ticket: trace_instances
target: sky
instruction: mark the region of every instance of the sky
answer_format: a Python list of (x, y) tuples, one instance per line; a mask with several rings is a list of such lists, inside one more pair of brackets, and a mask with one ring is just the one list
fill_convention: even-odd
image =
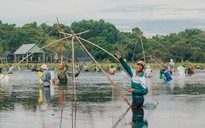
[(153, 36), (157, 34), (162, 34), (164, 35), (172, 33), (177, 33), (184, 30), (188, 28), (197, 28), (205, 30), (205, 0), (72, 0), (74, 1), (68, 0), (0, 0), (0, 19), (4, 23), (15, 24), (19, 26), (36, 21), (39, 24), (45, 23), (49, 24), (53, 24), (56, 20), (57, 16), (61, 24), (62, 23), (68, 25), (75, 21), (79, 21), (84, 19), (89, 21), (90, 19), (97, 20), (102, 19), (113, 24), (121, 31), (131, 31), (135, 27), (139, 27), (143, 32), (145, 36), (149, 37)]

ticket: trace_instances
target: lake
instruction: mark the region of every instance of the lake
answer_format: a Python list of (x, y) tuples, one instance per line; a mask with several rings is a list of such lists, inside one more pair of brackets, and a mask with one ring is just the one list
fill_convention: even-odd
[[(76, 128), (110, 128), (114, 127), (119, 128), (131, 128), (130, 122), (132, 121), (132, 111), (128, 109), (130, 107), (123, 100), (117, 91), (112, 86), (105, 76), (100, 72), (82, 72), (76, 79), (76, 111), (74, 105), (72, 92), (72, 85), (69, 81), (66, 86), (64, 85), (58, 85), (58, 81), (49, 88), (41, 88), (39, 85), (39, 77), (37, 72), (32, 72), (28, 70), (24, 70), (20, 71), (15, 71), (12, 77), (1, 81), (0, 92), (0, 127), (3, 128), (72, 128), (73, 123), (72, 118), (76, 124)], [(144, 115), (142, 122), (146, 122), (149, 128), (204, 128), (205, 124), (204, 120), (205, 118), (205, 73), (200, 71), (191, 76), (181, 77), (177, 75), (172, 75), (173, 79), (170, 86), (166, 86), (159, 78), (159, 71), (154, 71), (152, 78), (147, 79), (150, 95), (145, 96)], [(119, 71), (115, 75), (110, 77), (130, 102), (132, 101), (131, 94), (126, 90), (130, 88), (130, 78), (125, 74)], [(155, 99), (159, 102), (158, 106)]]

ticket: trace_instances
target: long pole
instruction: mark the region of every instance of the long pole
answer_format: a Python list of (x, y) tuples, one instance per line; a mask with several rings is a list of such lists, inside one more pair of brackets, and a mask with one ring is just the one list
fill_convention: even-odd
[(141, 44), (143, 53), (144, 61), (145, 62), (146, 62), (145, 53), (144, 46), (142, 40), (141, 35), (139, 36), (140, 38)]
[[(62, 51), (63, 48), (62, 41), (60, 41), (61, 55), (61, 64), (63, 64), (63, 49)], [(58, 17), (57, 20), (57, 24), (59, 35), (60, 40), (61, 38), (60, 27)]]
[(73, 123), (72, 128), (74, 125), (74, 128), (76, 128), (76, 93), (75, 78), (75, 65), (74, 50), (74, 35), (72, 38), (72, 60), (71, 58), (72, 62), (72, 86), (73, 90), (72, 88), (73, 92), (72, 91), (73, 95), (73, 99), (74, 98), (72, 102), (73, 102), (72, 110), (73, 108), (74, 110), (74, 112), (72, 111), (74, 114), (71, 115), (74, 115), (74, 119), (72, 120), (74, 124)]

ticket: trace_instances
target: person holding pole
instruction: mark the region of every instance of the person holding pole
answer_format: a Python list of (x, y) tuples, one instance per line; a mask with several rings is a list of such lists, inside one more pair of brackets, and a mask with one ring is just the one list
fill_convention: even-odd
[(121, 56), (120, 52), (117, 50), (116, 49), (116, 54), (120, 62), (131, 78), (131, 90), (130, 88), (129, 92), (132, 93), (132, 110), (133, 114), (132, 119), (132, 126), (134, 122), (134, 120), (138, 117), (135, 117), (136, 113), (138, 113), (139, 109), (141, 109), (143, 105), (144, 101), (144, 94), (145, 96), (148, 92), (148, 88), (146, 86), (146, 78), (145, 78), (143, 70), (145, 66), (145, 63), (142, 61), (138, 61), (136, 65), (136, 70), (132, 69), (123, 59)]

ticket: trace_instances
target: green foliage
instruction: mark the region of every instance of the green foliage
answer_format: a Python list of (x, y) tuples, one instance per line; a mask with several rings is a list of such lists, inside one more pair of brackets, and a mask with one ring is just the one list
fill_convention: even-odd
[[(19, 48), (22, 44), (29, 43), (36, 43), (41, 47), (55, 41), (60, 38), (64, 38), (64, 35), (59, 33), (59, 26), (63, 32), (68, 33), (79, 33), (88, 30), (90, 32), (84, 33), (80, 36), (102, 47), (113, 54), (116, 48), (120, 51), (123, 57), (128, 61), (135, 61), (139, 59), (143, 59), (143, 47), (144, 49), (146, 57), (153, 56), (166, 62), (172, 58), (176, 62), (182, 62), (186, 61), (197, 62), (205, 62), (205, 32), (201, 30), (197, 29), (187, 29), (179, 33), (172, 33), (166, 36), (158, 35), (154, 36), (150, 39), (143, 36), (143, 32), (137, 27), (133, 28), (131, 32), (120, 32), (114, 25), (103, 20), (96, 21), (92, 20), (83, 20), (78, 22), (74, 22), (69, 26), (62, 24), (54, 24), (51, 26), (44, 23), (39, 25), (35, 22), (25, 24), (21, 27), (18, 27), (14, 24), (10, 24), (4, 23), (0, 20), (0, 54), (8, 50), (13, 52)], [(62, 42), (63, 47), (60, 46), (61, 42), (55, 44), (46, 48), (47, 55), (53, 56), (57, 52), (63, 49), (64, 52), (70, 52), (71, 44), (71, 39), (63, 41)], [(96, 59), (102, 61), (113, 60), (108, 54), (101, 50), (85, 42), (83, 43)], [(85, 52), (80, 45), (76, 43), (75, 48), (75, 52)]]
[(71, 27), (74, 33), (77, 33), (82, 32), (88, 30), (89, 30), (89, 32), (82, 35), (82, 37), (89, 40), (90, 38), (94, 38), (98, 36), (99, 37), (105, 37), (107, 42), (111, 43), (112, 44), (113, 44), (119, 41), (119, 37), (118, 36), (119, 30), (117, 30), (115, 26), (109, 23), (107, 23), (103, 20), (95, 21), (91, 20), (87, 21), (86, 20), (82, 20), (82, 21), (72, 23)]

